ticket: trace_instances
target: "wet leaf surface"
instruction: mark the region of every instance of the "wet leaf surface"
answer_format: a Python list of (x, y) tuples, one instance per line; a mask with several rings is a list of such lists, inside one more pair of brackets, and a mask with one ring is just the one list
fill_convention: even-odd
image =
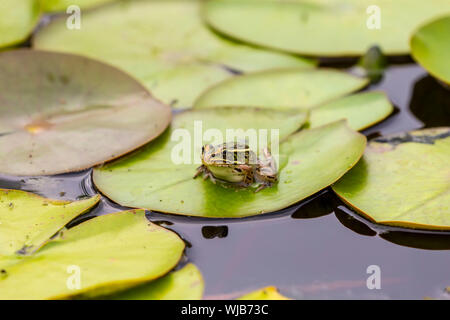
[(15, 45), (26, 39), (31, 33), (38, 21), (40, 16), (39, 0), (2, 0), (0, 3), (0, 48)]
[(99, 62), (73, 55), (29, 50), (5, 51), (0, 54), (0, 143), (0, 172), (17, 175), (47, 175), (81, 170), (116, 158), (143, 145), (159, 135), (169, 124), (171, 117), (171, 109), (156, 100), (135, 80), (119, 70)]
[(176, 265), (181, 257), (184, 247), (184, 242), (174, 233), (166, 229), (156, 226), (148, 221), (143, 210), (136, 210), (114, 213), (97, 217), (60, 233), (58, 237), (50, 241), (34, 255), (18, 258), (14, 261), (9, 261), (3, 268), (6, 272), (7, 276), (0, 278), (0, 299), (51, 299), (77, 297), (87, 297), (110, 293), (158, 278), (164, 275)]
[[(305, 198), (326, 187), (338, 179), (357, 162), (364, 149), (366, 138), (349, 129), (343, 121), (289, 135), (299, 128), (304, 119), (301, 113), (278, 112), (267, 109), (243, 108), (239, 113), (232, 108), (197, 110), (178, 115), (174, 120), (172, 131), (177, 128), (184, 128), (193, 135), (194, 120), (203, 120), (203, 129), (214, 128), (224, 131), (231, 128), (280, 129), (280, 141), (285, 141), (280, 145), (279, 170), (279, 182), (275, 185), (256, 193), (254, 188), (226, 188), (209, 180), (193, 179), (198, 164), (176, 164), (170, 159), (176, 142), (169, 142), (169, 132), (140, 152), (122, 160), (94, 170), (94, 183), (106, 196), (122, 205), (134, 207), (141, 207), (162, 212), (194, 216), (234, 218), (261, 214), (282, 209)], [(200, 150), (195, 150), (193, 159), (200, 159)]]
[(34, 39), (34, 47), (37, 48), (76, 53), (99, 59), (121, 68), (138, 78), (159, 99), (178, 108), (191, 107), (194, 100), (204, 89), (239, 72), (246, 72), (278, 67), (311, 67), (315, 62), (297, 57), (255, 48), (229, 41), (216, 35), (205, 26), (200, 17), (200, 2), (195, 0), (181, 1), (172, 0), (166, 1), (132, 1), (115, 4), (83, 14), (83, 27), (75, 32), (67, 29), (65, 18), (57, 19), (40, 31)]
[(74, 202), (49, 199), (41, 197), (31, 193), (15, 190), (0, 189), (0, 256), (14, 255), (18, 252), (24, 254), (38, 250), (43, 244), (67, 224), (76, 217), (84, 213), (98, 203), (100, 199), (98, 195), (88, 199)]
[(203, 298), (204, 282), (200, 270), (193, 264), (189, 263), (181, 269), (170, 273), (162, 278), (153, 281), (110, 296), (105, 296), (104, 299), (123, 300), (199, 300)]
[(360, 162), (347, 174), (332, 187), (343, 200), (369, 219), (377, 223), (410, 228), (445, 230), (450, 230), (450, 174), (448, 164), (450, 160), (450, 128), (445, 128), (418, 130), (404, 134), (378, 138), (370, 142)]
[[(409, 54), (409, 39), (413, 31), (421, 24), (433, 18), (450, 12), (450, 3), (445, 0), (432, 0), (428, 1), (416, 0), (317, 0), (313, 2), (306, 2), (298, 0), (283, 1), (269, 0), (213, 0), (207, 2), (205, 6), (205, 21), (216, 30), (230, 37), (254, 44), (296, 53), (314, 56), (354, 56), (361, 55), (370, 47), (375, 44), (381, 47), (382, 51), (390, 55)], [(409, 9), (405, 16), (405, 8)]]
[(411, 40), (411, 53), (415, 60), (419, 63), (431, 74), (445, 83), (450, 84), (450, 65), (449, 61), (450, 43), (450, 12), (449, 15), (428, 23), (415, 32)]

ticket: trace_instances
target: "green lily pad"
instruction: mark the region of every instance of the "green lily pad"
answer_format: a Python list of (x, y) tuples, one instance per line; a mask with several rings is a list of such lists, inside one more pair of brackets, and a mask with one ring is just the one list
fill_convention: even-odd
[(196, 265), (188, 264), (181, 269), (173, 272), (159, 279), (153, 281), (110, 296), (106, 296), (105, 299), (120, 300), (199, 300), (203, 298), (204, 284), (202, 276)]
[(315, 127), (341, 119), (347, 119), (351, 128), (357, 130), (361, 130), (386, 118), (394, 110), (386, 96), (380, 92), (366, 92), (344, 97), (346, 95), (367, 86), (368, 80), (354, 76), (344, 72), (330, 69), (304, 70), (300, 69), (284, 69), (286, 70), (265, 71), (241, 76), (226, 80), (206, 91), (195, 103), (194, 108), (210, 108), (220, 106), (239, 106), (260, 107), (276, 109), (289, 109), (312, 110), (309, 121), (310, 127)]
[(450, 65), (449, 61), (450, 43), (450, 15), (431, 22), (423, 26), (415, 33), (411, 39), (411, 51), (413, 58), (435, 77), (450, 85)]
[(74, 5), (78, 6), (82, 9), (86, 9), (99, 6), (106, 3), (111, 2), (117, 0), (40, 0), (42, 4), (44, 11), (50, 12), (61, 11), (65, 11), (69, 6)]
[(66, 29), (66, 18), (56, 19), (38, 33), (34, 39), (34, 48), (70, 52), (85, 55), (110, 63), (125, 70), (139, 79), (156, 97), (173, 106), (182, 108), (191, 107), (196, 97), (206, 88), (235, 74), (230, 70), (246, 72), (278, 67), (312, 67), (315, 62), (301, 58), (251, 47), (235, 43), (217, 36), (204, 25), (200, 17), (200, 1), (190, 0), (154, 0), (150, 1), (132, 1), (114, 4), (101, 9), (83, 14), (82, 29), (74, 31)]
[(249, 293), (237, 299), (238, 300), (291, 300), (279, 293), (277, 288), (272, 286), (269, 286)]
[(144, 210), (135, 210), (116, 213), (100, 216), (83, 223), (63, 232), (56, 238), (50, 241), (34, 255), (23, 257), (3, 268), (4, 276), (0, 278), (0, 299), (47, 299), (68, 298), (74, 296), (104, 294), (132, 286), (161, 277), (171, 270), (178, 263), (184, 249), (184, 243), (175, 233), (150, 223), (145, 216)]
[(195, 103), (194, 108), (204, 108), (220, 106), (244, 106), (253, 107), (309, 109), (363, 88), (368, 84), (368, 79), (357, 77), (347, 73), (331, 69), (314, 69), (310, 70), (297, 68), (295, 69), (288, 69), (264, 71), (240, 76), (226, 80), (204, 92)]
[(14, 45), (19, 43), (26, 39), (29, 36), (39, 20), (40, 14), (40, 10), (39, 1), (35, 0), (2, 0), (0, 3), (0, 48)]
[(355, 167), (333, 186), (334, 191), (347, 203), (364, 216), (377, 223), (410, 228), (450, 230), (450, 187), (449, 172), (450, 154), (450, 128), (436, 128), (416, 131), (404, 134), (375, 139), (369, 143), (362, 159)]
[(49, 238), (55, 234), (69, 222), (94, 206), (100, 200), (100, 196), (98, 195), (85, 200), (71, 202), (47, 199), (31, 193), (16, 190), (0, 189), (0, 256), (14, 255), (19, 250), (24, 252), (34, 251), (40, 248)]
[[(305, 198), (326, 187), (338, 179), (357, 162), (363, 152), (366, 140), (364, 136), (349, 129), (343, 121), (314, 129), (308, 130), (288, 136), (300, 127), (306, 117), (299, 111), (275, 111), (268, 109), (244, 108), (216, 108), (218, 109), (194, 110), (175, 116), (170, 132), (134, 155), (94, 170), (93, 177), (95, 185), (106, 195), (114, 201), (126, 206), (146, 208), (162, 212), (194, 216), (217, 218), (237, 218), (275, 211), (284, 208)], [(209, 180), (193, 179), (198, 163), (178, 164), (171, 160), (172, 152), (178, 152), (175, 146), (181, 142), (169, 141), (170, 134), (181, 127), (193, 138), (194, 122), (198, 120), (203, 120), (203, 130), (214, 128), (224, 133), (226, 129), (269, 129), (279, 129), (279, 141), (284, 141), (280, 146), (279, 183), (257, 193), (251, 188), (244, 189), (226, 188)], [(201, 145), (208, 141), (203, 140), (193, 152), (192, 160), (200, 160)]]
[[(414, 30), (421, 24), (437, 16), (450, 12), (450, 3), (446, 0), (431, 0), (427, 1), (417, 0), (317, 0), (313, 1), (293, 0), (286, 1), (272, 0), (210, 0), (205, 5), (205, 21), (216, 30), (229, 36), (249, 43), (290, 52), (315, 56), (351, 56), (362, 55), (371, 45), (379, 45), (384, 53), (392, 55), (409, 54), (409, 38)], [(379, 20), (379, 29), (377, 24)]]
[(171, 118), (171, 109), (156, 100), (135, 80), (123, 72), (105, 64), (82, 57), (73, 55), (30, 50), (18, 50), (0, 53), (0, 144), (0, 172), (15, 175), (47, 175), (81, 170), (116, 158), (145, 144), (161, 134), (168, 125)]

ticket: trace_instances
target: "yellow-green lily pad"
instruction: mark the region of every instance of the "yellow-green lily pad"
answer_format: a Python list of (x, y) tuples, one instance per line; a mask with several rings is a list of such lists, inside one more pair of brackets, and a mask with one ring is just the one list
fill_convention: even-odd
[(411, 51), (413, 58), (435, 77), (448, 84), (450, 84), (450, 65), (449, 61), (450, 43), (450, 15), (438, 19), (426, 24), (416, 31), (411, 39)]
[(437, 230), (450, 230), (450, 171), (449, 167), (450, 159), (450, 128), (435, 128), (415, 131), (408, 133), (379, 138), (370, 142), (360, 162), (340, 180), (333, 187), (334, 191), (347, 203), (364, 216), (377, 223), (408, 228), (430, 229)]
[(235, 71), (247, 72), (277, 67), (310, 67), (314, 65), (313, 61), (280, 53), (263, 50), (232, 42), (216, 35), (203, 24), (200, 15), (200, 1), (192, 0), (154, 0), (150, 1), (132, 1), (122, 2), (83, 14), (82, 29), (74, 31), (66, 29), (65, 18), (56, 19), (38, 33), (34, 39), (34, 48), (77, 53), (105, 61), (123, 69), (141, 80), (156, 97), (173, 106), (182, 108), (191, 107), (195, 99), (203, 90), (220, 81), (234, 75)]
[(16, 50), (0, 53), (0, 172), (15, 175), (46, 175), (77, 171), (114, 159), (147, 143), (162, 133), (171, 121), (171, 111), (169, 107), (156, 100), (140, 83), (116, 68), (87, 58), (74, 55), (30, 50)]
[(347, 119), (351, 128), (361, 130), (384, 119), (393, 111), (393, 107), (385, 95), (380, 92), (366, 92), (345, 96), (362, 88), (368, 84), (368, 80), (351, 75), (347, 73), (331, 69), (316, 69), (312, 70), (298, 69), (285, 69), (283, 70), (265, 71), (244, 75), (223, 81), (205, 92), (198, 98), (194, 106), (196, 108), (209, 108), (221, 106), (239, 106), (260, 107), (276, 109), (289, 109), (310, 110), (310, 116), (309, 123), (310, 127), (315, 127), (341, 119)]
[(281, 294), (280, 294), (277, 288), (272, 286), (269, 286), (264, 288), (253, 291), (238, 298), (237, 300), (291, 300)]
[(290, 52), (314, 56), (353, 56), (362, 55), (370, 47), (374, 45), (380, 46), (383, 52), (390, 55), (409, 54), (409, 39), (413, 31), (421, 24), (433, 18), (450, 12), (450, 2), (446, 0), (324, 0), (307, 1), (301, 0), (290, 0), (286, 1), (272, 0), (211, 0), (205, 3), (205, 21), (216, 30), (230, 37), (238, 39), (248, 43)]
[(200, 270), (193, 264), (189, 263), (181, 269), (170, 273), (164, 277), (110, 296), (106, 296), (105, 299), (120, 300), (199, 300), (203, 298), (204, 282)]
[[(333, 123), (326, 126), (291, 134), (298, 129), (305, 120), (305, 115), (298, 111), (274, 111), (270, 109), (242, 108), (217, 108), (201, 110), (196, 109), (176, 115), (169, 132), (133, 155), (94, 170), (93, 177), (95, 185), (108, 197), (121, 205), (133, 207), (140, 207), (167, 213), (214, 218), (239, 218), (279, 210), (297, 202), (332, 184), (356, 163), (363, 152), (366, 140), (364, 136), (348, 128), (344, 121)], [(169, 139), (174, 132), (183, 133), (194, 141), (194, 125), (197, 121), (202, 121), (204, 133), (208, 128), (218, 130), (224, 137), (226, 129), (243, 129), (268, 130), (268, 145), (275, 156), (271, 136), (272, 130), (279, 129), (279, 141), (283, 141), (279, 148), (279, 183), (256, 193), (253, 188), (226, 188), (209, 180), (193, 179), (200, 158), (201, 146), (208, 140), (198, 141), (186, 163), (174, 162), (172, 156), (180, 154), (178, 147), (183, 140)], [(190, 140), (186, 145), (192, 145)]]
[(39, 0), (2, 0), (0, 3), (0, 48), (14, 45), (19, 43), (24, 40), (29, 36), (39, 20), (40, 14)]
[(10, 262), (3, 270), (4, 276), (0, 277), (0, 299), (57, 299), (111, 293), (118, 290), (130, 287), (161, 277), (171, 270), (178, 263), (184, 249), (184, 242), (173, 232), (148, 222), (144, 210), (136, 210), (114, 213), (97, 217), (60, 233), (58, 237), (50, 241), (34, 255), (18, 258), (14, 263)]
[(118, 0), (40, 0), (44, 11), (51, 12), (61, 11), (65, 11), (69, 6), (76, 5), (82, 9), (86, 9), (99, 6), (103, 4)]
[(49, 238), (55, 234), (73, 219), (90, 209), (100, 200), (100, 196), (95, 196), (88, 199), (77, 201), (64, 201), (47, 199), (31, 193), (17, 190), (0, 189), (0, 257), (3, 256), (13, 255), (20, 251), (24, 254), (38, 250)]

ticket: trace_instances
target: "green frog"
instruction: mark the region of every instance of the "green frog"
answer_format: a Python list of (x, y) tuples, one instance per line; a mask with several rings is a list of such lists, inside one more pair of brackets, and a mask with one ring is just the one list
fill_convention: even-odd
[(203, 146), (201, 155), (202, 165), (198, 168), (194, 178), (202, 174), (204, 179), (210, 179), (214, 183), (218, 180), (234, 184), (243, 187), (247, 187), (255, 183), (259, 185), (256, 192), (271, 186), (277, 181), (278, 177), (275, 161), (267, 148), (262, 151), (263, 158), (259, 159), (255, 153), (250, 148), (247, 144), (236, 142), (231, 143), (225, 143), (214, 146), (210, 144)]

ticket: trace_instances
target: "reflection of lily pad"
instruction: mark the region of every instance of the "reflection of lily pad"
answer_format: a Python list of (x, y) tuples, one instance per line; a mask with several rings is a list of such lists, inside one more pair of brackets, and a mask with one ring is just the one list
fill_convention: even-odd
[(81, 29), (74, 32), (65, 27), (65, 18), (56, 19), (38, 33), (34, 41), (34, 46), (38, 48), (77, 53), (100, 59), (126, 70), (142, 81), (158, 98), (177, 107), (190, 107), (195, 98), (207, 87), (233, 75), (230, 69), (246, 72), (278, 67), (312, 66), (313, 62), (301, 58), (263, 50), (232, 42), (219, 37), (212, 32), (202, 23), (199, 12), (199, 1), (153, 0), (155, 1), (133, 1), (115, 4), (84, 14)]
[(74, 5), (78, 6), (82, 9), (94, 7), (98, 6), (102, 4), (114, 1), (116, 0), (40, 0), (45, 11), (65, 11), (69, 6)]
[(105, 299), (124, 300), (198, 300), (202, 298), (204, 289), (204, 284), (202, 276), (200, 272), (196, 266), (192, 264), (187, 264), (186, 266), (179, 270), (173, 272), (159, 279), (153, 281), (149, 283), (138, 286), (117, 294), (105, 297)]
[(24, 252), (35, 251), (52, 236), (74, 218), (90, 209), (99, 201), (100, 196), (96, 196), (85, 200), (70, 202), (72, 201), (62, 201), (43, 198), (31, 193), (15, 190), (0, 189), (0, 256), (5, 255), (11, 255), (20, 250)]
[(354, 168), (335, 184), (333, 188), (340, 197), (359, 212), (373, 221), (384, 224), (411, 228), (432, 229), (450, 229), (450, 173), (448, 164), (450, 163), (450, 128), (440, 128), (438, 129), (427, 129), (413, 132), (406, 134), (376, 139), (369, 144), (362, 159)]
[(18, 43), (26, 39), (32, 31), (39, 19), (40, 13), (39, 0), (2, 0), (0, 3), (0, 47), (10, 46)]
[(184, 249), (184, 243), (175, 233), (150, 223), (147, 219), (143, 210), (137, 210), (110, 214), (97, 217), (65, 231), (58, 237), (50, 241), (34, 255), (24, 257), (4, 267), (6, 276), (0, 279), (0, 299), (32, 299), (65, 298), (82, 294), (88, 295), (105, 293), (139, 284), (162, 276), (172, 269), (178, 262)]
[(290, 299), (284, 296), (279, 293), (276, 287), (270, 286), (249, 293), (237, 299), (240, 300), (288, 300)]
[(450, 46), (450, 15), (431, 22), (420, 28), (413, 36), (411, 40), (411, 46), (412, 56), (428, 71), (437, 78), (450, 85), (450, 64), (449, 60)]
[[(255, 194), (254, 189), (242, 189), (226, 188), (201, 179), (192, 179), (198, 163), (184, 164), (175, 164), (170, 157), (177, 143), (169, 140), (170, 132), (134, 155), (124, 159), (94, 170), (93, 178), (96, 185), (102, 192), (113, 200), (125, 206), (140, 207), (162, 212), (205, 217), (243, 217), (282, 209), (305, 198), (326, 187), (338, 179), (357, 162), (363, 151), (365, 144), (365, 137), (349, 129), (344, 122), (337, 122), (330, 125), (297, 133), (288, 137), (280, 146), (279, 183)], [(218, 108), (212, 109), (191, 111), (178, 115), (174, 120), (171, 132), (179, 128), (187, 129), (186, 133), (193, 137), (193, 123), (197, 120), (203, 120), (203, 130), (214, 127), (224, 133), (226, 129), (280, 129), (280, 141), (299, 128), (305, 117), (301, 112), (295, 111), (278, 112), (268, 109), (242, 108)], [(200, 159), (200, 150), (196, 149), (192, 158), (196, 161)]]
[(343, 56), (360, 55), (373, 45), (379, 45), (386, 54), (407, 54), (409, 50), (408, 41), (411, 33), (417, 26), (433, 17), (450, 11), (450, 3), (446, 0), (337, 0), (317, 0), (313, 1), (293, 0), (288, 1), (270, 0), (213, 0), (206, 3), (205, 13), (206, 21), (216, 30), (232, 37), (254, 44), (301, 54), (325, 56)]
[(226, 80), (206, 91), (195, 103), (194, 108), (208, 108), (220, 106), (239, 106), (264, 107), (278, 109), (290, 109), (311, 110), (311, 115), (309, 121), (311, 128), (345, 118), (348, 119), (350, 127), (356, 130), (360, 130), (380, 121), (389, 115), (393, 110), (392, 106), (384, 94), (379, 92), (366, 92), (343, 97), (348, 94), (362, 88), (368, 83), (367, 79), (359, 78), (346, 73), (330, 69), (307, 70), (292, 69), (265, 71), (241, 76)]
[(140, 84), (123, 72), (104, 64), (78, 56), (30, 50), (5, 51), (0, 54), (0, 148), (0, 172), (18, 175), (46, 175), (81, 170), (118, 157), (146, 143), (159, 135), (169, 124), (171, 116), (169, 108), (154, 99)]

